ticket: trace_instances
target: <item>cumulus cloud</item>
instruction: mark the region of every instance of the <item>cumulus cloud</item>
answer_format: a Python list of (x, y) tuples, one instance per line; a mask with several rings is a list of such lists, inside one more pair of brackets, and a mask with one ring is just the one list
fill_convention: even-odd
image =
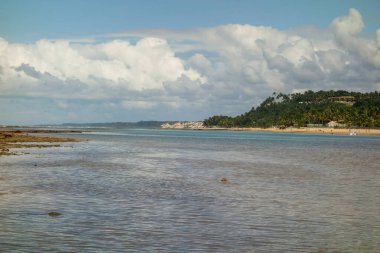
[(14, 44), (0, 38), (0, 96), (39, 97), (65, 102), (54, 103), (61, 109), (70, 109), (70, 100), (74, 99), (95, 101), (97, 111), (102, 111), (104, 115), (112, 114), (119, 110), (135, 110), (142, 119), (147, 115), (152, 118), (152, 112), (161, 113), (172, 119), (174, 112), (186, 118), (203, 118), (215, 113), (223, 113), (238, 114), (245, 111), (273, 92), (288, 92), (312, 89), (341, 89), (367, 91), (372, 90), (379, 90), (380, 76), (380, 28), (372, 38), (361, 36), (364, 24), (361, 14), (356, 9), (350, 9), (347, 15), (333, 19), (329, 28), (315, 35), (315, 30), (309, 32), (283, 31), (269, 27), (233, 24), (210, 28), (201, 28), (189, 31), (150, 31), (139, 35), (140, 39), (134, 44), (127, 39), (115, 39), (107, 38), (106, 42), (99, 43), (92, 41), (81, 42), (40, 40), (32, 44)]
[(331, 26), (335, 33), (335, 34), (344, 35), (353, 35), (358, 33), (361, 32), (364, 27), (364, 21), (363, 23), (362, 17), (358, 10), (351, 8), (347, 16), (339, 17), (336, 18), (332, 21)]
[[(3, 38), (0, 42), (0, 65), (3, 70), (1, 90), (5, 88), (5, 83), (16, 85), (22, 85), (23, 91), (12, 90), (17, 93), (21, 92), (25, 95), (30, 95), (28, 87), (35, 92), (39, 88), (35, 86), (40, 86), (41, 95), (51, 96), (50, 91), (45, 95), (45, 86), (61, 86), (64, 90), (70, 86), (81, 86), (80, 90), (69, 96), (76, 96), (93, 98), (94, 93), (89, 92), (101, 85), (112, 90), (124, 90), (139, 91), (162, 88), (164, 82), (174, 81), (183, 76), (195, 81), (204, 79), (201, 75), (191, 68), (185, 68), (183, 62), (176, 56), (165, 40), (154, 38), (143, 38), (133, 46), (127, 41), (115, 40), (100, 44), (71, 44), (66, 41), (55, 41), (41, 40), (32, 45), (9, 44)], [(64, 97), (69, 94), (58, 93)], [(105, 95), (108, 94), (104, 88)]]
[(370, 40), (359, 37), (356, 35), (364, 29), (364, 23), (361, 14), (355, 9), (350, 9), (348, 15), (349, 16), (339, 17), (333, 20), (331, 24), (331, 28), (336, 38), (337, 43), (350, 53), (355, 54), (363, 61), (368, 63), (372, 65), (377, 68), (380, 68), (380, 59), (379, 36), (379, 30), (376, 32), (377, 36), (376, 40)]
[(211, 62), (203, 55), (199, 53), (197, 53), (190, 57), (189, 61), (188, 59), (188, 64), (198, 71), (203, 73), (208, 70), (211, 66)]
[(126, 109), (130, 109), (128, 110), (135, 109), (150, 109), (154, 106), (154, 102), (146, 101), (124, 101), (120, 104)]
[(220, 87), (226, 86), (240, 89), (242, 94), (249, 96), (253, 93), (262, 97), (269, 94), (271, 90), (287, 92), (297, 89), (343, 89), (367, 91), (377, 89), (379, 80), (380, 56), (379, 38), (380, 30), (376, 32), (375, 39), (370, 39), (360, 35), (364, 25), (361, 15), (356, 9), (350, 9), (347, 16), (339, 17), (331, 22), (330, 29), (323, 32), (321, 36), (310, 33), (295, 34), (294, 32), (282, 31), (269, 27), (260, 27), (248, 25), (227, 25), (208, 29), (198, 30), (199, 43), (194, 46), (201, 50), (207, 50), (218, 54), (210, 56), (211, 62), (207, 75), (209, 82), (214, 84), (219, 83)]

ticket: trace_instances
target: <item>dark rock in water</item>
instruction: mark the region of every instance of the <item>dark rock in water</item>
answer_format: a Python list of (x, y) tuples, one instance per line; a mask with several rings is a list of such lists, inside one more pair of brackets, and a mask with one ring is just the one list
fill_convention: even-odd
[(221, 179), (220, 177), (220, 182), (225, 183), (229, 183), (228, 179), (224, 177), (222, 177)]
[(62, 215), (62, 213), (53, 211), (54, 212), (50, 212), (47, 214), (51, 217), (57, 217)]

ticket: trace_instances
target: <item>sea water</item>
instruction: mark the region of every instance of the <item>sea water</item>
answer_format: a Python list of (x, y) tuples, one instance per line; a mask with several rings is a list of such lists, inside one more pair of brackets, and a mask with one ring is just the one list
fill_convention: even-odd
[[(135, 130), (109, 129), (75, 135), (88, 141), (76, 143), (64, 143), (58, 148), (30, 149), (17, 149), (25, 155), (0, 157), (0, 252), (380, 252), (380, 137), (370, 136), (309, 135), (297, 134), (219, 131)], [(58, 216), (48, 216), (53, 211), (62, 214)], [(226, 178), (228, 182), (222, 182), (220, 178)]]

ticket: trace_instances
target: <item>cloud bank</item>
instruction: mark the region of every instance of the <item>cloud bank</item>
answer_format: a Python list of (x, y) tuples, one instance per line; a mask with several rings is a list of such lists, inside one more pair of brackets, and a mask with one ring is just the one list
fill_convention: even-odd
[[(166, 31), (151, 31), (140, 35), (138, 41), (132, 43), (128, 38), (116, 40), (109, 38), (103, 42), (78, 43), (65, 40), (53, 41), (43, 39), (31, 44), (14, 44), (0, 37), (0, 106), (7, 109), (3, 111), (3, 119), (13, 122), (20, 122), (31, 118), (44, 122), (87, 121), (129, 121), (145, 119), (202, 119), (216, 113), (239, 114), (249, 109), (274, 91), (286, 93), (311, 89), (341, 89), (363, 91), (380, 90), (380, 28), (372, 38), (365, 37), (360, 34), (364, 27), (363, 19), (357, 10), (350, 9), (347, 16), (335, 18), (326, 30), (319, 30), (311, 28), (289, 31), (282, 31), (269, 27), (234, 24), (182, 32)], [(32, 116), (14, 116), (18, 113), (26, 114), (22, 107), (12, 105), (12, 101), (32, 108)], [(48, 105), (53, 109), (46, 111), (41, 109)]]

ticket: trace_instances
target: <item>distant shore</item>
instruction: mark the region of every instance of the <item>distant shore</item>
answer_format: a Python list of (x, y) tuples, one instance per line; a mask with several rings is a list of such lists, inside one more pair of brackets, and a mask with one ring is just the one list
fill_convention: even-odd
[(202, 121), (183, 121), (185, 122), (165, 123), (161, 125), (162, 130), (163, 129), (194, 130), (205, 131), (218, 131), (222, 130), (227, 131), (248, 131), (265, 132), (294, 133), (317, 134), (328, 134), (351, 135), (380, 135), (380, 129), (368, 128), (355, 128), (333, 127), (305, 127), (297, 128), (293, 127), (281, 128), (277, 127), (265, 128), (260, 128), (256, 127), (254, 128), (246, 127), (248, 128), (240, 127), (233, 127), (229, 128), (225, 127), (208, 127), (204, 125)]
[(40, 134), (47, 133), (45, 134), (68, 133), (80, 133), (77, 131), (45, 130), (35, 129), (26, 129), (22, 130), (18, 129), (17, 130), (11, 129), (0, 129), (0, 155), (15, 155), (20, 153), (13, 152), (12, 149), (23, 148), (38, 148), (59, 147), (60, 145), (56, 143), (69, 142), (77, 142), (81, 140), (74, 138), (55, 137), (38, 135), (29, 135), (29, 133), (36, 134)]
[(344, 128), (306, 128), (308, 127), (302, 128), (287, 128), (283, 129), (277, 128), (238, 128), (235, 127), (231, 128), (201, 128), (196, 130), (200, 130), (211, 131), (215, 130), (238, 131), (249, 131), (266, 132), (291, 133), (322, 134), (326, 134), (353, 135), (380, 135), (380, 129), (362, 129), (350, 128), (352, 129)]

